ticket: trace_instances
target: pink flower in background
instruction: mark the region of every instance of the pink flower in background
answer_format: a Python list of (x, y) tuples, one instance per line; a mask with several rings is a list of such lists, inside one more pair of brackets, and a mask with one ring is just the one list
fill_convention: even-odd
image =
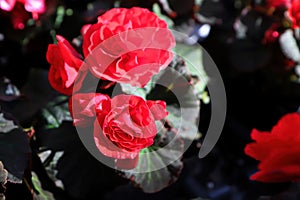
[(0, 8), (3, 10), (7, 11), (11, 11), (14, 7), (16, 3), (16, 0), (0, 0)]
[(45, 12), (45, 0), (20, 0), (18, 1), (22, 1), (24, 2), (24, 6), (25, 8), (28, 12), (37, 13), (41, 13)]
[(45, 11), (45, 0), (0, 0), (0, 9), (10, 12), (14, 9), (16, 4), (19, 3), (23, 4), (26, 11), (32, 13), (32, 15), (34, 19), (38, 19), (38, 15), (44, 13)]
[(31, 17), (30, 13), (27, 12), (22, 4), (18, 2), (15, 6), (12, 12), (10, 13), (11, 17), (11, 22), (13, 26), (14, 29), (21, 30), (25, 28), (25, 25), (26, 23)]

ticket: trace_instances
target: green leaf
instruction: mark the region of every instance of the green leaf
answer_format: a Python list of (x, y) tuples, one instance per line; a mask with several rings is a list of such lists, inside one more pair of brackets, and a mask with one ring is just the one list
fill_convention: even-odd
[(62, 151), (53, 151), (49, 149), (50, 150), (45, 150), (41, 152), (38, 153), (38, 155), (40, 159), (43, 164), (46, 171), (50, 179), (54, 182), (56, 186), (62, 189), (64, 189), (64, 186), (61, 180), (60, 181), (57, 177), (58, 170), (57, 169), (57, 165), (61, 157), (63, 156), (64, 152)]
[(175, 56), (170, 64), (166, 70), (162, 70), (158, 75), (154, 77), (151, 83), (152, 85), (150, 92), (147, 95), (147, 99), (156, 100), (163, 100), (167, 102), (167, 104), (177, 104), (183, 107), (198, 107), (200, 102), (199, 101), (199, 96), (196, 94), (194, 85), (191, 84), (193, 78), (191, 75), (184, 59), (178, 56)]
[(141, 97), (144, 99), (146, 98), (147, 91), (146, 88), (141, 88), (133, 86), (132, 86), (129, 84), (125, 84), (121, 83), (120, 85), (122, 90), (124, 93), (133, 95)]
[(0, 160), (0, 184), (3, 185), (7, 182), (7, 178), (8, 174), (7, 170), (5, 170), (2, 162)]
[(192, 200), (210, 200), (206, 198), (196, 197), (198, 198), (189, 199)]
[(0, 113), (0, 134), (3, 133), (7, 133), (13, 130), (13, 129), (17, 129), (19, 127), (15, 125), (13, 121), (14, 120), (9, 120), (5, 118), (4, 119), (4, 114), (2, 113)]
[(198, 44), (194, 45), (189, 45), (182, 43), (177, 42), (174, 51), (175, 51), (177, 55), (181, 56), (184, 60), (188, 69), (189, 73), (193, 78), (194, 90), (199, 99), (203, 100), (204, 103), (209, 103), (209, 99), (208, 98), (207, 100), (207, 96), (203, 96), (203, 93), (205, 93), (205, 90), (208, 79), (209, 79), (204, 69), (202, 61), (202, 48)]
[[(7, 181), (8, 174), (7, 170), (5, 170), (2, 162), (0, 160), (0, 189), (2, 192), (5, 188), (4, 184), (5, 185)], [(0, 200), (5, 200), (5, 196), (4, 194), (0, 192)]]
[(3, 112), (5, 113), (0, 113), (1, 119), (1, 123), (2, 127), (0, 129), (0, 161), (4, 163), (5, 168), (8, 172), (8, 181), (15, 183), (21, 183), (25, 170), (28, 166), (29, 156), (31, 152), (27, 135), (24, 133), (23, 129), (11, 114)]
[[(198, 126), (200, 110), (200, 101), (199, 97), (195, 91), (195, 85), (190, 84), (193, 78), (187, 65), (183, 58), (175, 56), (169, 66), (170, 69), (166, 71), (162, 71), (162, 73), (152, 79), (154, 85), (151, 90), (147, 95), (147, 99), (162, 100), (167, 101), (167, 109), (169, 113), (167, 119), (170, 123), (172, 127), (176, 129), (182, 138), (190, 140), (198, 139), (201, 136), (198, 132)], [(202, 95), (207, 95), (207, 93), (203, 92)]]
[(169, 105), (168, 107), (167, 105), (167, 110), (169, 113), (167, 117), (167, 119), (173, 128), (177, 129), (177, 130), (181, 137), (185, 139), (192, 140), (198, 139), (200, 138), (200, 134), (198, 131), (198, 127), (199, 115), (200, 107), (190, 108), (182, 108), (182, 110), (178, 107), (174, 105)]
[(72, 118), (69, 111), (68, 106), (68, 97), (64, 96), (59, 96), (53, 101), (49, 103), (46, 107), (47, 108), (42, 109), (42, 114), (46, 121), (46, 128), (48, 129), (57, 128), (61, 125), (63, 121), (72, 121)]
[(174, 23), (168, 16), (162, 14), (161, 11), (160, 7), (156, 2), (153, 6), (153, 11), (156, 15), (167, 23), (169, 27), (171, 27), (175, 24)]
[(0, 80), (0, 101), (12, 101), (17, 99), (21, 97), (21, 93), (18, 88), (14, 85), (13, 85), (9, 79), (5, 77), (1, 77)]
[(17, 177), (10, 173), (8, 173), (8, 177), (7, 180), (12, 183), (17, 184), (22, 184), (23, 180)]
[(154, 87), (157, 82), (163, 74), (165, 72), (161, 71), (157, 74), (152, 76), (152, 77), (148, 83), (142, 88), (134, 86), (129, 85), (131, 84), (126, 84), (120, 83), (121, 88), (124, 93), (138, 96), (143, 97), (141, 98), (145, 99), (147, 98), (147, 94), (149, 94)]
[(141, 188), (144, 192), (149, 193), (153, 193), (161, 190), (177, 180), (183, 166), (183, 164), (180, 159), (183, 152), (183, 142), (180, 138), (176, 137), (176, 134), (163, 128), (160, 133), (156, 137), (154, 145), (148, 148), (142, 150), (139, 155), (139, 160), (136, 168), (129, 170), (123, 170), (123, 176), (133, 181), (136, 186)]
[(33, 172), (32, 173), (32, 182), (36, 191), (37, 191), (34, 195), (34, 200), (55, 200), (55, 199), (52, 193), (48, 191), (45, 191), (42, 187), (39, 179), (37, 175)]

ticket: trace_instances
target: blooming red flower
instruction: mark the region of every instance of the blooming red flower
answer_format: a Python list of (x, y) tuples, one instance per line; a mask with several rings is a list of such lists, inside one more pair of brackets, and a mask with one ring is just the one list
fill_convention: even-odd
[(74, 120), (74, 124), (80, 127), (87, 127), (93, 124), (94, 126), (94, 137), (95, 143), (100, 152), (106, 156), (117, 159), (116, 166), (123, 168), (133, 168), (137, 162), (137, 156), (141, 149), (145, 148), (153, 144), (153, 140), (157, 133), (155, 121), (163, 119), (167, 116), (166, 103), (162, 101), (146, 101), (137, 96), (127, 95), (118, 95), (111, 99), (106, 95), (98, 93), (79, 93), (72, 96), (70, 100), (69, 107), (71, 113)]
[(48, 78), (51, 86), (56, 90), (61, 93), (67, 95), (71, 95), (73, 90), (73, 86), (76, 78), (78, 77), (79, 69), (83, 62), (80, 56), (67, 40), (61, 36), (58, 35), (57, 38), (58, 44), (49, 44), (47, 52), (47, 60), (51, 65), (49, 72)]
[[(155, 121), (167, 117), (166, 104), (161, 101), (146, 101), (137, 96), (125, 95), (117, 95), (111, 101), (111, 107), (107, 115), (103, 115), (98, 112), (97, 119), (94, 124), (94, 136), (96, 145), (101, 153), (109, 157), (120, 159), (133, 159), (137, 156), (141, 149), (145, 148), (153, 144), (153, 140), (157, 133)], [(158, 106), (162, 109), (150, 109), (154, 106)]]
[(248, 144), (245, 149), (245, 153), (250, 156), (260, 161), (260, 163), (258, 167), (260, 171), (256, 172), (250, 179), (263, 182), (277, 182), (300, 181), (300, 115), (297, 113), (291, 113), (293, 114), (288, 114), (282, 117), (276, 126), (274, 126), (271, 132), (261, 132), (254, 129), (251, 134), (252, 139), (256, 141), (256, 142)]
[(135, 86), (143, 86), (151, 79), (152, 75), (157, 73), (171, 62), (173, 55), (170, 51), (175, 44), (174, 38), (166, 23), (151, 12), (146, 9), (138, 8), (124, 9), (126, 8), (115, 8), (110, 10), (98, 18), (98, 23), (88, 26), (83, 32), (83, 52), (85, 57), (90, 65), (90, 71), (97, 77), (102, 79), (116, 82), (129, 83)]
[(292, 22), (292, 26), (295, 28), (299, 28), (300, 26), (300, 0), (293, 0), (288, 12), (288, 14)]

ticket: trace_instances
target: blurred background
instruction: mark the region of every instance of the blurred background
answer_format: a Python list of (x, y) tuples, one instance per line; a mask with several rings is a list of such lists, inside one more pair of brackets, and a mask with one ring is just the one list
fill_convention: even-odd
[[(6, 140), (0, 148), (2, 161), (22, 159), (17, 153), (30, 154), (30, 158), (21, 168), (25, 168), (25, 175), (32, 181), (32, 170), (36, 175), (39, 185), (47, 193), (39, 192), (35, 183), (25, 181), (21, 184), (7, 183), (5, 195), (8, 200), (33, 199), (32, 194), (42, 194), (33, 198), (40, 199), (105, 199), (109, 200), (122, 199), (172, 199), (176, 200), (183, 199), (195, 200), (206, 199), (220, 200), (265, 199), (300, 199), (299, 186), (291, 183), (261, 183), (249, 180), (250, 175), (257, 171), (257, 161), (244, 154), (244, 147), (251, 142), (250, 133), (253, 128), (263, 131), (269, 131), (284, 114), (298, 111), (300, 100), (299, 70), (298, 65), (300, 61), (299, 45), (300, 39), (298, 28), (293, 27), (292, 21), (286, 14), (288, 7), (288, 1), (248, 0), (82, 0), (45, 0), (45, 9), (36, 12), (24, 8), (24, 0), (18, 0), (12, 9), (6, 9), (5, 4), (6, 0), (0, 0), (0, 95), (1, 112), (7, 112), (15, 117), (9, 118), (16, 121), (29, 132), (34, 130), (35, 134), (25, 149), (9, 149), (16, 154), (5, 156), (10, 144), (16, 141), (16, 136)], [(178, 42), (191, 47), (198, 43), (209, 53), (221, 73), (225, 86), (227, 97), (227, 114), (224, 129), (216, 146), (210, 154), (202, 159), (198, 158), (199, 148), (208, 128), (211, 111), (211, 104), (203, 99), (201, 104), (199, 130), (203, 135), (199, 140), (195, 140), (183, 157), (184, 166), (178, 180), (166, 188), (156, 193), (148, 194), (116, 174), (114, 170), (101, 165), (84, 149), (71, 122), (63, 122), (57, 127), (49, 130), (44, 128), (43, 112), (49, 107), (49, 103), (59, 96), (49, 85), (47, 75), (50, 66), (46, 59), (47, 45), (53, 43), (55, 34), (63, 35), (80, 53), (81, 37), (81, 29), (83, 25), (96, 22), (97, 17), (113, 7), (143, 7), (155, 12), (169, 23), (170, 28), (188, 35), (189, 40), (178, 40)], [(48, 146), (50, 150), (45, 160), (41, 159), (42, 146)], [(202, 63), (201, 56), (192, 58)], [(204, 91), (209, 95), (208, 89), (204, 87)], [(20, 145), (25, 140), (19, 138)], [(63, 150), (64, 156), (58, 156)]]

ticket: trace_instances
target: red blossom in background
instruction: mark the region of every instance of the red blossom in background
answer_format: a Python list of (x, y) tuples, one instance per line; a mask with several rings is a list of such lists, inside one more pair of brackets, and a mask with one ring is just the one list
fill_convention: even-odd
[(251, 132), (251, 138), (256, 141), (247, 145), (245, 149), (245, 153), (250, 156), (260, 161), (258, 168), (260, 170), (250, 177), (253, 180), (264, 182), (279, 182), (300, 181), (300, 115), (297, 113), (291, 113), (293, 114), (288, 114), (282, 117), (276, 126), (274, 126), (271, 132), (261, 132), (255, 129)]
[(37, 19), (39, 14), (41, 14), (45, 12), (45, 0), (0, 0), (0, 8), (5, 11), (9, 11), (8, 12), (12, 11), (17, 3), (21, 3), (23, 4), (26, 11), (32, 13), (34, 19)]
[(58, 35), (57, 38), (58, 44), (52, 44), (48, 46), (47, 55), (46, 54), (47, 60), (51, 65), (48, 76), (50, 84), (54, 89), (63, 94), (67, 95), (71, 95), (73, 91), (73, 86), (75, 81), (78, 76), (79, 70), (82, 64), (81, 56), (70, 44), (66, 39)]
[(288, 8), (290, 6), (291, 0), (266, 0), (266, 3), (267, 7), (276, 7), (274, 8), (280, 7), (284, 7)]
[(27, 21), (31, 18), (30, 13), (27, 12), (24, 7), (21, 3), (17, 2), (13, 10), (10, 14), (11, 14), (11, 22), (13, 26), (13, 28), (17, 30), (21, 30), (25, 28), (25, 25)]
[(293, 29), (294, 28), (299, 28), (300, 26), (300, 0), (293, 0), (291, 5), (288, 11), (288, 14), (292, 22)]
[(38, 19), (40, 14), (42, 14), (46, 11), (45, 0), (0, 0), (0, 10), (3, 10), (9, 13), (10, 11), (12, 24), (14, 29), (18, 29), (20, 30), (25, 28), (25, 25), (27, 21), (31, 18), (30, 13), (31, 13), (33, 19), (36, 20)]
[(146, 9), (138, 8), (124, 9), (126, 8), (116, 8), (108, 11), (99, 17), (97, 23), (89, 26), (85, 26), (83, 38), (83, 51), (85, 58), (92, 57), (88, 59), (93, 61), (89, 69), (96, 77), (107, 80), (124, 83), (130, 83), (131, 85), (143, 87), (151, 78), (153, 74), (157, 74), (160, 70), (165, 68), (171, 62), (173, 55), (170, 51), (175, 44), (174, 38), (170, 30), (167, 29), (167, 24), (153, 13)]
[(279, 25), (275, 23), (274, 23), (269, 29), (265, 31), (264, 37), (262, 42), (264, 43), (262, 44), (272, 43), (277, 41), (280, 35), (280, 33), (278, 31)]

